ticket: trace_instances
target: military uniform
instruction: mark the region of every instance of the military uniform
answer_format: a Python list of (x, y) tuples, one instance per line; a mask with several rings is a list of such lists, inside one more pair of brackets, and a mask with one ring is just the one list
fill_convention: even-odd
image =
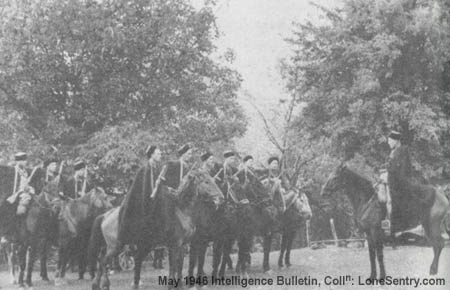
[(178, 188), (184, 176), (188, 173), (189, 169), (189, 168), (186, 163), (185, 163), (180, 160), (175, 160), (177, 161), (169, 161), (166, 165), (166, 172), (163, 177), (163, 184), (174, 189)]
[(434, 190), (429, 186), (421, 184), (414, 176), (414, 171), (412, 165), (408, 146), (404, 145), (401, 145), (395, 149), (394, 149), (390, 156), (388, 171), (388, 180), (389, 188), (393, 198), (397, 195), (406, 196), (417, 199), (423, 206), (429, 206), (432, 204), (434, 197)]

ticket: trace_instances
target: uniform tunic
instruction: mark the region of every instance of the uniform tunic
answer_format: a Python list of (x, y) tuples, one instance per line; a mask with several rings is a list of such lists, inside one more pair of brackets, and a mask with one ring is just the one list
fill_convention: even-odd
[(182, 179), (187, 173), (189, 170), (188, 166), (185, 163), (181, 164), (183, 163), (179, 160), (175, 160), (177, 161), (169, 161), (166, 165), (166, 172), (164, 176), (164, 179), (163, 184), (174, 189), (178, 188)]
[(434, 191), (432, 187), (420, 183), (414, 176), (414, 171), (412, 165), (408, 146), (402, 145), (397, 148), (391, 153), (388, 169), (388, 182), (392, 198), (394, 203), (402, 198), (413, 198), (424, 205), (429, 206), (434, 199)]
[(161, 171), (161, 167), (159, 164), (151, 165), (147, 163), (147, 164), (139, 169), (127, 194), (121, 206), (119, 217), (119, 241), (124, 244), (132, 243), (132, 238), (138, 235), (140, 230), (143, 226), (147, 218), (153, 214), (152, 204), (150, 197)]

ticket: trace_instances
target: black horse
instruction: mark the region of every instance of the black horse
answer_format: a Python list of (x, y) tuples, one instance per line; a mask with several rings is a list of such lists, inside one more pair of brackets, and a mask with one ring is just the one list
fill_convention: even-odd
[[(195, 228), (192, 221), (197, 201), (203, 199), (207, 202), (212, 202), (216, 207), (223, 199), (223, 194), (209, 175), (203, 172), (190, 171), (183, 179), (179, 188), (176, 193), (172, 193), (167, 186), (161, 185), (153, 201), (146, 196), (144, 202), (146, 209), (141, 219), (142, 223), (139, 227), (139, 231), (133, 231), (139, 234), (132, 237), (130, 241), (136, 246), (134, 276), (134, 288), (139, 289), (141, 269), (143, 260), (151, 250), (160, 245), (166, 245), (169, 250), (169, 280), (182, 279), (182, 272), (184, 256), (184, 245), (188, 243), (194, 232)], [(91, 236), (89, 249), (91, 258), (99, 258), (100, 266), (95, 280), (92, 285), (92, 289), (109, 289), (110, 283), (108, 276), (107, 265), (111, 259), (120, 252), (123, 245), (118, 243), (119, 221), (119, 211), (117, 210), (108, 215), (101, 216), (95, 221)], [(106, 253), (100, 253), (102, 246), (106, 243)], [(175, 285), (169, 285), (170, 288)]]
[[(290, 188), (285, 195), (280, 197), (285, 200), (286, 209), (282, 213), (278, 215), (278, 227), (275, 228), (269, 233), (264, 236), (264, 252), (263, 269), (265, 272), (270, 271), (269, 259), (273, 234), (278, 232), (281, 233), (281, 247), (278, 261), (278, 265), (281, 269), (285, 264), (287, 267), (291, 266), (290, 259), (290, 253), (294, 239), (298, 231), (301, 227), (301, 224), (310, 219), (312, 215), (312, 212), (309, 203), (308, 198), (305, 193), (301, 192), (296, 188)], [(284, 265), (283, 262), (283, 257), (284, 259)]]
[[(384, 217), (383, 210), (378, 201), (374, 187), (369, 179), (360, 175), (353, 170), (342, 164), (333, 172), (322, 189), (322, 195), (326, 197), (332, 194), (346, 194), (349, 198), (356, 213), (356, 221), (360, 229), (366, 234), (368, 245), (371, 269), (370, 279), (376, 279), (377, 274), (376, 265), (376, 258), (377, 256), (380, 269), (380, 279), (385, 278), (386, 274), (383, 256), (383, 241), (385, 237), (381, 225), (381, 221)], [(448, 202), (443, 194), (437, 191), (434, 202), (430, 209), (426, 210), (422, 209), (415, 200), (403, 200), (400, 204), (393, 195), (393, 206), (392, 226), (393, 232), (403, 231), (414, 227), (420, 224), (424, 227), (426, 234), (434, 250), (434, 258), (430, 268), (430, 274), (437, 274), (440, 254), (444, 245), (440, 227), (448, 207)]]
[(278, 223), (277, 216), (283, 211), (272, 199), (268, 190), (255, 175), (246, 173), (242, 171), (235, 175), (240, 180), (245, 180), (245, 183), (237, 182), (232, 184), (231, 189), (235, 197), (227, 200), (221, 208), (221, 229), (223, 229), (223, 237), (214, 244), (213, 270), (212, 274), (214, 277), (218, 275), (223, 277), (225, 273), (227, 259), (231, 252), (233, 244), (237, 240), (239, 249), (238, 256), (238, 262), (236, 266), (236, 271), (240, 272), (247, 276), (247, 267), (250, 262), (250, 253), (254, 236), (258, 234), (264, 236), (270, 235), (274, 228), (276, 228)]
[[(53, 241), (56, 234), (56, 220), (53, 208), (52, 200), (55, 199), (57, 190), (55, 186), (48, 186), (43, 189), (44, 185), (44, 172), (42, 168), (37, 168), (30, 178), (29, 185), (34, 189), (36, 194), (31, 196), (31, 199), (26, 207), (26, 212), (18, 217), (16, 210), (21, 197), (19, 196), (13, 204), (10, 204), (4, 199), (0, 206), (1, 218), (0, 231), (1, 235), (5, 235), (10, 241), (16, 244), (17, 248), (17, 259), (19, 266), (19, 274), (18, 281), (19, 287), (32, 287), (32, 275), (33, 267), (37, 253), (42, 249), (41, 262), (41, 275), (44, 280), (48, 280), (46, 264), (46, 255), (45, 248)], [(7, 166), (0, 166), (0, 173), (2, 193), (7, 192), (12, 193), (14, 180), (14, 168)]]

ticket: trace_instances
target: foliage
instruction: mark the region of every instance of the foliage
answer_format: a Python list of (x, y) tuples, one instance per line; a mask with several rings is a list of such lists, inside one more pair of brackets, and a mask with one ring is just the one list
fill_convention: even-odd
[[(325, 15), (324, 22), (320, 24), (307, 23), (295, 25), (294, 35), (289, 41), (294, 55), (283, 62), (283, 75), (288, 89), (298, 102), (305, 102), (306, 106), (296, 121), (298, 135), (314, 144), (330, 142), (319, 155), (328, 155), (341, 161), (353, 159), (358, 152), (370, 166), (380, 166), (387, 161), (388, 149), (384, 138), (391, 129), (400, 130), (403, 134), (404, 142), (411, 145), (418, 167), (429, 177), (438, 174), (445, 165), (445, 154), (449, 149), (448, 105), (450, 98), (448, 86), (448, 65), (450, 58), (450, 37), (449, 16), (446, 1), (386, 0), (382, 1), (356, 0), (346, 0), (341, 8), (331, 10), (318, 6)], [(314, 165), (308, 170), (316, 171)]]
[(209, 142), (227, 143), (234, 137), (242, 135), (245, 130), (246, 121), (236, 99), (241, 80), (236, 72), (213, 60), (210, 56), (215, 50), (213, 43), (218, 34), (215, 28), (215, 18), (212, 12), (212, 3), (197, 11), (185, 0), (128, 1), (122, 0), (97, 1), (91, 0), (42, 0), (2, 1), (0, 8), (0, 106), (21, 117), (21, 125), (30, 143), (35, 142), (53, 145), (74, 155), (81, 154), (95, 162), (99, 162), (105, 169), (126, 172), (135, 164), (148, 142), (166, 144), (171, 149), (184, 142), (192, 141), (204, 147)]

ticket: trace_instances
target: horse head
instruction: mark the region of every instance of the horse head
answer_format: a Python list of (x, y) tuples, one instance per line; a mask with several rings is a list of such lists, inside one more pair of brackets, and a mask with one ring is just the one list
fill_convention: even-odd
[[(311, 219), (312, 215), (312, 211), (309, 202), (308, 196), (303, 192), (296, 188), (292, 188), (291, 190), (295, 193), (295, 195), (290, 205), (299, 214), (301, 218), (307, 220)], [(289, 205), (286, 206), (289, 207)]]
[(103, 188), (97, 186), (87, 193), (81, 198), (81, 200), (87, 203), (91, 208), (99, 210), (107, 210), (112, 208), (113, 207), (111, 201), (112, 198), (107, 194)]
[(329, 197), (335, 192), (341, 189), (342, 186), (345, 182), (343, 176), (345, 172), (347, 169), (346, 163), (342, 163), (337, 166), (337, 167), (330, 175), (325, 183), (322, 188), (321, 191), (320, 195), (324, 197)]
[(206, 172), (202, 170), (191, 170), (183, 179), (180, 185), (179, 191), (181, 200), (186, 201), (192, 201), (196, 197), (203, 200), (208, 202), (212, 202), (216, 208), (223, 202), (224, 198), (223, 193), (215, 182), (213, 178)]

